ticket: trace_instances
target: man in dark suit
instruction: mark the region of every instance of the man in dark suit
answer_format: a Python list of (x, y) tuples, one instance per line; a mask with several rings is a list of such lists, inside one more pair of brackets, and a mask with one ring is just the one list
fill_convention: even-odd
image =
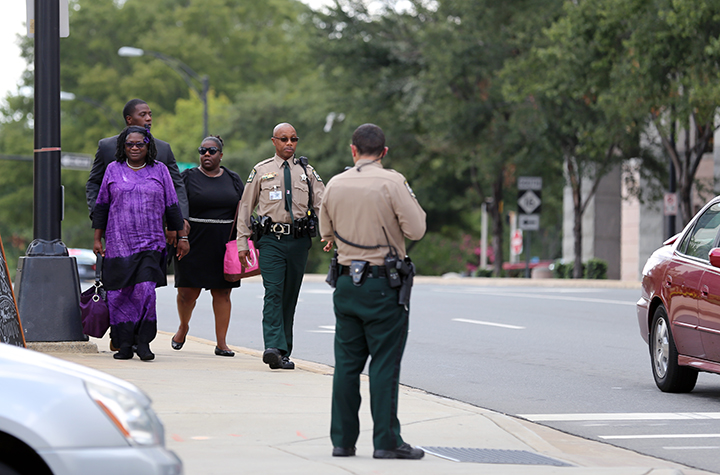
[[(107, 165), (115, 160), (117, 136), (104, 138), (99, 141), (95, 159), (86, 185), (86, 197), (91, 220), (98, 193)], [(185, 221), (185, 235), (189, 229), (188, 225), (189, 207), (185, 188), (174, 156), (169, 144), (156, 138), (157, 155), (156, 159), (164, 163), (169, 171), (177, 194), (179, 205)], [(127, 126), (134, 125), (144, 127), (149, 130), (152, 123), (152, 111), (146, 102), (140, 99), (132, 99), (124, 106), (123, 115)], [(176, 232), (167, 232), (166, 237), (169, 245), (176, 245)]]

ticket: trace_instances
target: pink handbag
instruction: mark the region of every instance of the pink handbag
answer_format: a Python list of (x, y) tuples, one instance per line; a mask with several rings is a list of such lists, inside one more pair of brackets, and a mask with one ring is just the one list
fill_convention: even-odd
[(245, 267), (241, 264), (239, 259), (236, 240), (226, 242), (226, 250), (224, 260), (224, 279), (230, 282), (235, 282), (243, 278), (255, 276), (261, 273), (259, 266), (259, 250), (255, 248), (253, 241), (248, 239), (250, 267)]

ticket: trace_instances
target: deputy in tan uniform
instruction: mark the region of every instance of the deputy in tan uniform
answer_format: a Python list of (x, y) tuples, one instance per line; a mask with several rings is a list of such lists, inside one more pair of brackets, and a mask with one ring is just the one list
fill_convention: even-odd
[(237, 228), (237, 242), (240, 261), (249, 266), (247, 240), (251, 234), (251, 216), (256, 207), (259, 220), (264, 223), (262, 235), (255, 243), (260, 252), (259, 261), (265, 290), (263, 311), (264, 361), (272, 369), (294, 369), (294, 363), (289, 359), (293, 346), (293, 328), (294, 314), (311, 244), (312, 225), (309, 221), (309, 194), (312, 187), (312, 207), (316, 209), (320, 207), (325, 186), (320, 177), (310, 165), (302, 166), (302, 162), (294, 156), (299, 138), (293, 126), (287, 123), (281, 123), (274, 128), (272, 140), (276, 150), (275, 156), (256, 164), (249, 176), (239, 206)]
[(370, 380), (371, 410), (374, 423), (373, 441), (375, 458), (420, 459), (424, 454), (423, 450), (409, 445), (401, 438), (397, 410), (400, 364), (408, 333), (408, 306), (399, 304), (399, 291), (391, 281), (396, 278), (385, 265), (388, 253), (395, 253), (401, 260), (405, 255), (405, 237), (414, 240), (422, 238), (426, 229), (426, 215), (404, 177), (396, 171), (383, 168), (381, 160), (387, 153), (384, 132), (376, 125), (366, 124), (357, 128), (352, 137), (351, 150), (355, 166), (331, 179), (326, 188), (320, 215), (320, 228), (326, 251), (331, 251), (333, 240), (337, 243), (337, 261), (340, 265), (333, 300), (336, 319), (334, 351), (335, 367), (333, 383), (331, 437), (334, 456), (354, 456), (360, 429), (358, 415), (361, 401), (359, 377), (370, 355), (369, 376)]

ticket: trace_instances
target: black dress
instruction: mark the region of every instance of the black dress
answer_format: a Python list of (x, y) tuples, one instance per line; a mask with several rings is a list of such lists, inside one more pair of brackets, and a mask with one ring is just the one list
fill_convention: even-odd
[(238, 204), (242, 195), (243, 187), (242, 181), (238, 175), (222, 166), (223, 172), (219, 177), (208, 177), (197, 168), (187, 169), (181, 174), (187, 191), (190, 217), (188, 218), (191, 227), (189, 235), (190, 252), (179, 262), (175, 257), (175, 287), (182, 287), (214, 289), (239, 287), (240, 282), (229, 282), (225, 280), (223, 266), (225, 247), (232, 230), (234, 239), (233, 222)]

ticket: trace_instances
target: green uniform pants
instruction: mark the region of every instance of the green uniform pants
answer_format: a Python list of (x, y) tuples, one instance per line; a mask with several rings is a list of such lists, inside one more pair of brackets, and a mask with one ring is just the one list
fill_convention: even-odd
[(286, 355), (290, 355), (292, 351), (294, 314), (312, 240), (308, 237), (297, 238), (287, 235), (281, 235), (279, 240), (274, 234), (263, 235), (257, 244), (259, 251), (259, 263), (265, 290), (263, 312), (263, 331), (265, 348), (276, 348)]
[(389, 288), (387, 278), (368, 278), (361, 287), (354, 286), (350, 276), (340, 276), (333, 296), (336, 324), (334, 351), (335, 355), (335, 367), (333, 383), (331, 438), (334, 447), (354, 448), (360, 432), (358, 412), (361, 404), (360, 387), (360, 376), (369, 355), (371, 359), (369, 367), (371, 410), (374, 424), (373, 441), (375, 450), (391, 450), (403, 444), (400, 434), (400, 425), (397, 415), (400, 365), (408, 334), (408, 311), (398, 304), (398, 290)]

